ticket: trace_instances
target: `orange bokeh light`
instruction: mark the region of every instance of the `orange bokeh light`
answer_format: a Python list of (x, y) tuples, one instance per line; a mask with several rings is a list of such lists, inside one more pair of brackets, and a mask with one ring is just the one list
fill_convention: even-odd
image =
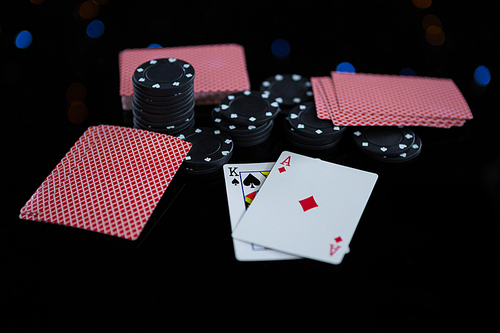
[(430, 7), (431, 3), (432, 5), (432, 0), (412, 0), (413, 4), (418, 8), (423, 9)]
[(88, 115), (88, 111), (87, 107), (84, 102), (79, 101), (72, 103), (68, 108), (67, 112), (67, 116), (69, 121), (75, 124), (80, 124), (85, 121)]
[(80, 101), (84, 101), (86, 97), (86, 89), (84, 85), (80, 83), (75, 82), (68, 87), (66, 94), (67, 102), (72, 103)]
[(92, 0), (88, 0), (80, 4), (78, 11), (79, 16), (84, 19), (91, 19), (95, 17), (98, 14), (99, 10), (99, 5), (96, 1)]
[(443, 31), (440, 27), (434, 25), (427, 27), (425, 34), (426, 39), (428, 43), (434, 46), (438, 46), (442, 45), (445, 41), (445, 35)]
[(443, 29), (442, 23), (440, 19), (436, 16), (432, 14), (428, 14), (423, 18), (422, 25), (425, 31), (426, 30), (432, 26), (436, 26), (440, 28), (441, 29)]

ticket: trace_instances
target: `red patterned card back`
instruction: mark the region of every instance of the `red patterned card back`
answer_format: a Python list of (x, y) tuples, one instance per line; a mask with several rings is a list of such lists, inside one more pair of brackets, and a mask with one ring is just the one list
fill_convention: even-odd
[(29, 220), (59, 224), (89, 230), (130, 240), (137, 239), (162, 196), (192, 145), (178, 138), (159, 133), (117, 126), (101, 125), (88, 129), (68, 152), (28, 201), (21, 210), (20, 218)]
[(451, 79), (377, 74), (350, 73), (332, 72), (331, 75), (340, 111), (376, 115), (413, 117), (425, 118), (424, 120), (472, 119), (472, 114), (468, 105), (460, 91)]

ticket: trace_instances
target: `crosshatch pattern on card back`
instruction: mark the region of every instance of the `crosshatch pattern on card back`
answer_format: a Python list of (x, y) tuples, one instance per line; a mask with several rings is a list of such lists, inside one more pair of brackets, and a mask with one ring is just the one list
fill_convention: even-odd
[(158, 133), (123, 127), (102, 125), (89, 128), (75, 145), (75, 149), (70, 150), (22, 209), (20, 215), (22, 219), (55, 223), (98, 232), (131, 240), (137, 239), (149, 218), (190, 148), (191, 144), (174, 137)]

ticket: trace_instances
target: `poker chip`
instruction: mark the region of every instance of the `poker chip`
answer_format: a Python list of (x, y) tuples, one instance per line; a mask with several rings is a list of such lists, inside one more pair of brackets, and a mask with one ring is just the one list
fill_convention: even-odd
[(175, 125), (167, 124), (169, 125), (153, 124), (142, 122), (137, 118), (133, 117), (133, 123), (135, 128), (153, 131), (165, 134), (176, 135), (183, 130), (190, 129), (194, 127), (194, 118), (191, 119), (181, 124)]
[(408, 150), (415, 140), (415, 133), (409, 128), (400, 126), (396, 127), (384, 126), (375, 126), (371, 127), (367, 127), (354, 131), (353, 136), (355, 142), (359, 148), (369, 154), (373, 154), (377, 156), (393, 156), (401, 154)]
[(266, 123), (258, 125), (251, 124), (249, 125), (244, 125), (234, 124), (221, 116), (220, 111), (220, 107), (216, 107), (212, 110), (211, 114), (214, 126), (216, 128), (229, 134), (234, 141), (234, 145), (242, 147), (246, 147), (258, 145), (266, 141), (270, 137), (275, 121), (271, 120)]
[(416, 136), (413, 144), (409, 148), (409, 149), (402, 153), (400, 153), (394, 156), (383, 156), (372, 154), (368, 155), (376, 160), (388, 163), (401, 163), (408, 162), (415, 159), (419, 155), (421, 151), (422, 143), (420, 137)]
[(194, 82), (195, 72), (193, 67), (188, 63), (182, 60), (174, 58), (163, 58), (161, 59), (153, 59), (140, 65), (134, 72), (132, 76), (133, 92), (132, 106), (133, 122), (135, 127), (142, 129), (150, 130), (177, 136), (181, 131), (194, 127), (194, 109), (195, 105), (194, 92)]
[(277, 74), (267, 78), (260, 85), (259, 91), (269, 96), (270, 99), (275, 100), (280, 104), (281, 112), (286, 111), (286, 114), (292, 108), (298, 104), (307, 102), (313, 100), (313, 93), (310, 79), (298, 74)]
[(356, 146), (368, 156), (375, 160), (390, 163), (403, 163), (414, 159), (420, 154), (422, 145), (421, 138), (410, 129), (402, 126), (396, 127), (383, 126), (377, 127), (369, 127), (359, 128), (353, 132), (353, 138)]
[(269, 139), (274, 125), (274, 120), (279, 112), (279, 104), (275, 101), (269, 100), (267, 96), (255, 91), (244, 91), (226, 96), (217, 107), (213, 109), (211, 114), (214, 127), (229, 134), (233, 138), (235, 146), (246, 147), (255, 146), (261, 144)]
[(153, 59), (140, 65), (134, 72), (133, 77), (133, 85), (153, 95), (163, 95), (167, 94), (170, 95), (174, 92), (182, 91), (186, 86), (193, 83), (195, 75), (194, 68), (188, 63), (182, 60), (174, 58), (163, 58), (161, 59)]
[(223, 164), (227, 163), (233, 154), (233, 139), (226, 133), (217, 129), (206, 127), (197, 127), (181, 132), (178, 137), (193, 144), (188, 154), (185, 158), (182, 165), (183, 170), (189, 173), (193, 173), (200, 174), (212, 172), (221, 168)]
[(298, 105), (291, 110), (288, 116), (290, 124), (296, 131), (305, 136), (314, 138), (327, 136), (328, 137), (335, 137), (342, 134), (347, 127), (334, 125), (331, 120), (327, 120), (318, 118), (314, 102), (306, 102)]
[(255, 125), (267, 123), (275, 118), (280, 110), (278, 102), (269, 99), (269, 95), (263, 94), (257, 91), (244, 91), (226, 96), (219, 104), (221, 116), (234, 124), (245, 125)]
[(345, 127), (337, 126), (333, 124), (330, 120), (324, 120), (317, 118), (314, 102), (306, 102), (298, 105), (291, 109), (289, 115), (284, 119), (285, 135), (286, 139), (293, 145), (303, 149), (312, 150), (323, 150), (335, 147), (340, 141), (345, 131)]

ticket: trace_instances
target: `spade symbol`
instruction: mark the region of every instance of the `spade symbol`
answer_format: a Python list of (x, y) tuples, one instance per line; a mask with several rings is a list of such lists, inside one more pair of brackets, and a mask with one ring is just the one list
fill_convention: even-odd
[(240, 183), (239, 182), (237, 178), (234, 178), (232, 182), (233, 185), (236, 186)]
[(249, 174), (245, 179), (243, 183), (246, 186), (250, 186), (251, 188), (255, 188), (255, 186), (259, 186), (261, 182), (256, 177), (251, 174)]

